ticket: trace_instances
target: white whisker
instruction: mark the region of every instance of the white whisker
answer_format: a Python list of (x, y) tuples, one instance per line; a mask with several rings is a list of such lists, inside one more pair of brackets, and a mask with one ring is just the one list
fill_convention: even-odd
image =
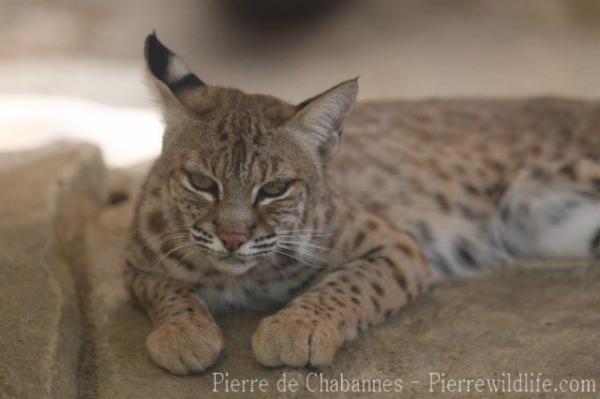
[(196, 246), (196, 244), (192, 242), (188, 243), (186, 243), (169, 251), (161, 256), (157, 261), (145, 269), (149, 270), (153, 268), (163, 260), (171, 254), (178, 250), (191, 247)]
[(313, 248), (327, 252), (337, 257), (341, 258), (338, 254), (333, 251), (332, 249), (314, 244), (311, 243), (290, 241), (291, 240), (279, 240), (280, 243), (287, 244), (296, 244), (300, 246), (304, 246), (308, 247)]
[(327, 263), (327, 261), (321, 257), (309, 251), (302, 250), (298, 248), (292, 246), (286, 245), (281, 245), (277, 248), (282, 248), (293, 252), (300, 255), (303, 255), (311, 257), (318, 261), (320, 263)]
[(278, 253), (295, 260), (300, 262), (312, 268), (316, 269), (320, 269), (323, 267), (321, 266), (317, 266), (307, 262), (303, 259), (299, 257), (293, 256), (293, 252), (291, 253), (277, 248), (272, 251)]
[(293, 234), (291, 233), (306, 234), (315, 233), (320, 234), (325, 233), (325, 232), (321, 230), (311, 229), (299, 229), (297, 230), (281, 230), (276, 232), (276, 234)]
[(177, 225), (172, 227), (174, 227), (174, 229), (164, 231), (158, 235), (158, 237), (162, 237), (162, 236), (174, 233), (181, 233), (186, 232), (190, 229), (186, 226), (184, 225)]
[(176, 234), (178, 235), (168, 236), (163, 240), (159, 242), (162, 243), (160, 244), (176, 239), (185, 238), (191, 236), (188, 234)]
[(285, 238), (292, 237), (292, 238), (296, 237), (303, 238), (322, 237), (330, 237), (334, 235), (335, 234), (301, 234), (289, 235), (285, 234), (283, 235), (277, 235), (277, 237), (281, 237)]

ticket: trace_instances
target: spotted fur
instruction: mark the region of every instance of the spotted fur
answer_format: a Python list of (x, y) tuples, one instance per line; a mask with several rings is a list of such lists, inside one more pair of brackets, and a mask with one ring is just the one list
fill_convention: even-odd
[(207, 85), (190, 71), (182, 60), (150, 35), (145, 43), (149, 77), (162, 102), (165, 127), (163, 150), (148, 176), (138, 201), (126, 255), (126, 278), (131, 291), (155, 325), (146, 342), (149, 355), (157, 364), (178, 375), (201, 371), (216, 362), (225, 341), (211, 314), (246, 309), (283, 308), (261, 322), (251, 343), (258, 362), (268, 366), (322, 366), (330, 363), (341, 345), (361, 331), (388, 318), (444, 276), (472, 274), (497, 261), (522, 257), (592, 257), (600, 252), (600, 170), (598, 166), (597, 105), (545, 99), (531, 101), (477, 102), (374, 103), (358, 105), (345, 124), (342, 147), (333, 155), (342, 136), (342, 125), (353, 105), (357, 91), (357, 80), (349, 80), (295, 106), (271, 97)]

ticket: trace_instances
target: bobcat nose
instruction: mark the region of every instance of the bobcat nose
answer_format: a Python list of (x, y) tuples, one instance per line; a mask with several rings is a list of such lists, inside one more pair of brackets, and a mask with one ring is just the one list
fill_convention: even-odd
[(248, 241), (248, 237), (246, 234), (234, 233), (230, 233), (226, 232), (220, 234), (219, 237), (222, 241), (227, 249), (231, 252), (235, 251), (241, 247), (244, 243)]

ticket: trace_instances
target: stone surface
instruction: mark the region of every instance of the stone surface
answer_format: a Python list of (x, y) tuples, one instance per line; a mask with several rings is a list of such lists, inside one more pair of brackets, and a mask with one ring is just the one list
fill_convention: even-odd
[[(185, 377), (171, 376), (150, 362), (143, 343), (151, 327), (143, 312), (131, 304), (121, 278), (121, 251), (144, 168), (110, 172), (106, 180), (98, 151), (86, 145), (57, 146), (28, 154), (0, 155), (0, 314), (0, 398), (172, 398), (238, 397), (223, 384), (215, 386), (216, 373), (227, 373), (227, 379), (265, 379), (267, 393), (246, 392), (243, 397), (347, 397), (346, 392), (327, 392), (327, 387), (335, 391), (334, 381), (363, 379), (363, 390), (369, 391), (368, 382), (389, 380), (389, 388), (402, 386), (402, 393), (374, 393), (372, 397), (461, 397), (466, 394), (441, 393), (442, 385), (429, 386), (430, 373), (445, 373), (446, 379), (483, 378), (502, 378), (502, 373), (540, 373), (557, 384), (563, 379), (593, 379), (600, 391), (600, 350), (596, 333), (600, 328), (600, 267), (592, 265), (560, 264), (540, 264), (511, 267), (477, 279), (447, 282), (404, 309), (399, 315), (344, 346), (333, 364), (321, 370), (268, 369), (257, 365), (250, 348), (250, 340), (262, 314), (244, 313), (218, 318), (228, 344), (220, 361), (205, 374)], [(281, 377), (298, 382), (298, 392), (281, 392)], [(468, 396), (490, 398), (489, 391)], [(531, 397), (512, 393), (502, 396)], [(326, 385), (319, 385), (321, 372)], [(594, 397), (579, 393), (576, 397)]]
[(83, 221), (101, 196), (99, 190), (103, 168), (100, 155), (95, 148), (85, 145), (57, 145), (40, 151), (0, 156), (0, 315), (0, 398), (16, 398), (75, 397), (77, 386), (76, 378), (81, 344), (82, 325), (79, 315), (76, 287), (69, 265), (82, 266), (72, 262), (80, 248)]

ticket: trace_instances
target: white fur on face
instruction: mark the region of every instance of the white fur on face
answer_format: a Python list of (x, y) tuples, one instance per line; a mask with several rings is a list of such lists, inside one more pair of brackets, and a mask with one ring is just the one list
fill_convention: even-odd
[(186, 176), (182, 176), (181, 182), (184, 186), (185, 188), (194, 193), (197, 194), (207, 201), (211, 202), (215, 202), (215, 198), (209, 193), (201, 190), (197, 190), (197, 189), (193, 187)]

